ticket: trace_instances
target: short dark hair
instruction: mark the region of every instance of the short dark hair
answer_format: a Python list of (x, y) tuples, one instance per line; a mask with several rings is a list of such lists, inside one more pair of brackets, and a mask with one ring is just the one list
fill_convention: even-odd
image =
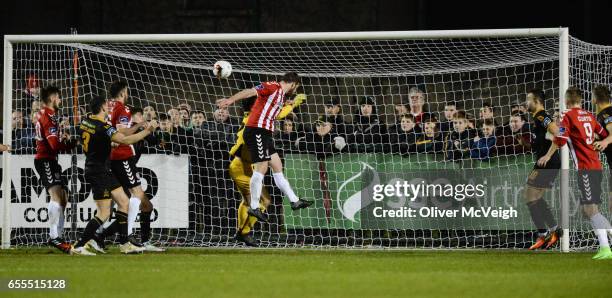
[(528, 91), (528, 94), (532, 94), (539, 102), (543, 104), (545, 99), (545, 94), (542, 90), (537, 88), (533, 88)]
[(455, 101), (447, 101), (449, 102), (445, 102), (444, 106), (454, 106), (456, 110), (459, 110), (463, 109), (463, 106), (461, 102)]
[(170, 118), (168, 114), (164, 113), (159, 113), (161, 114), (158, 114), (159, 121), (162, 122), (160, 121), (165, 121), (170, 120)]
[(122, 80), (113, 81), (109, 89), (109, 94), (110, 98), (114, 98), (118, 97), (122, 90), (128, 87), (128, 83), (127, 82)]
[(467, 111), (462, 110), (458, 110), (454, 117), (455, 119), (459, 119), (468, 120), (468, 116), (466, 112)]
[(598, 103), (606, 103), (610, 102), (610, 91), (608, 87), (604, 85), (598, 85), (593, 88), (593, 96)]
[(106, 99), (101, 96), (94, 96), (91, 100), (89, 105), (90, 111), (93, 114), (97, 114), (102, 110), (103, 106), (107, 103)]
[(204, 114), (204, 111), (200, 110), (192, 110), (190, 114), (190, 116), (192, 116), (196, 114)]
[(405, 114), (401, 116), (401, 119), (405, 119), (404, 118), (411, 120), (414, 123), (416, 123), (416, 119), (415, 119), (414, 115), (410, 114)]
[(495, 121), (494, 123), (493, 119), (485, 119), (481, 124), (481, 126), (487, 125), (488, 126), (495, 126)]
[(511, 117), (519, 117), (523, 122), (527, 122), (527, 118), (525, 114), (521, 112), (515, 112), (511, 114)]
[(130, 112), (131, 110), (131, 114), (135, 114), (139, 113), (143, 114), (143, 109), (139, 107), (131, 107)]
[(573, 86), (571, 87), (569, 87), (565, 93), (566, 97), (566, 99), (569, 99), (569, 102), (573, 104), (580, 104), (583, 97), (582, 95), (582, 91), (578, 88)]
[(431, 114), (427, 115), (426, 114), (423, 118), (422, 122), (424, 123), (431, 122), (437, 123), (438, 121), (437, 117), (435, 115)]
[(281, 82), (292, 83), (300, 83), (300, 79), (299, 75), (295, 72), (287, 72), (282, 76), (280, 80)]
[(60, 90), (57, 86), (51, 85), (45, 87), (41, 90), (40, 97), (42, 102), (46, 104), (48, 104), (50, 100), (51, 95), (56, 94), (60, 94)]

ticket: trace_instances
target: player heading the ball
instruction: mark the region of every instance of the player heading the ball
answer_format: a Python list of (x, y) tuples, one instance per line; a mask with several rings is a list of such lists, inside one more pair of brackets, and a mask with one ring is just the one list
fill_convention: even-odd
[(254, 170), (250, 182), (250, 207), (247, 213), (262, 221), (267, 221), (267, 215), (259, 208), (264, 176), (270, 167), (272, 168), (274, 181), (277, 186), (290, 201), (292, 210), (297, 210), (311, 206), (314, 202), (298, 198), (283, 174), (283, 167), (281, 159), (275, 149), (272, 136), (274, 129), (274, 123), (284, 104), (286, 95), (295, 93), (300, 84), (300, 79), (298, 74), (294, 72), (288, 72), (283, 75), (279, 82), (274, 81), (264, 82), (253, 88), (243, 90), (228, 98), (218, 100), (217, 105), (221, 108), (225, 108), (238, 101), (257, 96), (244, 131), (244, 138), (254, 165)]

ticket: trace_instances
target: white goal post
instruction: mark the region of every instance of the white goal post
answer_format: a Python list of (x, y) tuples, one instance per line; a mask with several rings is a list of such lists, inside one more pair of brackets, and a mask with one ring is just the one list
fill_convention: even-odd
[[(189, 51), (181, 52), (179, 48), (183, 45), (194, 48), (194, 54), (207, 54), (209, 44), (211, 48), (236, 45), (228, 56), (242, 57), (240, 51), (249, 51), (244, 43), (254, 43), (263, 47), (258, 57), (264, 60), (261, 64), (245, 65), (234, 65), (234, 71), (265, 77), (278, 74), (281, 67), (288, 67), (285, 71), (296, 71), (301, 74), (307, 71), (310, 66), (315, 68), (310, 75), (318, 88), (333, 80), (328, 78), (370, 76), (390, 77), (390, 73), (364, 73), (364, 67), (371, 63), (375, 64), (380, 59), (403, 58), (408, 52), (404, 44), (394, 45), (395, 41), (413, 42), (417, 45), (421, 39), (425, 48), (444, 47), (447, 40), (451, 44), (446, 48), (451, 54), (443, 59), (430, 62), (424, 69), (433, 69), (439, 64), (446, 63), (449, 67), (437, 74), (435, 70), (428, 70), (430, 76), (445, 75), (456, 64), (464, 73), (468, 67), (469, 71), (487, 70), (486, 66), (478, 65), (480, 61), (455, 61), (452, 57), (452, 47), (464, 40), (488, 42), (508, 39), (509, 47), (516, 43), (516, 52), (526, 49), (531, 38), (546, 38), (558, 40), (558, 65), (549, 67), (558, 71), (548, 69), (520, 70), (525, 72), (542, 73), (554, 72), (558, 73), (558, 79), (550, 79), (551, 85), (558, 89), (550, 92), (558, 95), (558, 108), (562, 111), (565, 107), (563, 95), (566, 89), (573, 83), (571, 65), (572, 47), (573, 40), (570, 36), (567, 28), (537, 28), (531, 29), (452, 30), (428, 31), (356, 32), (302, 33), (249, 33), (215, 34), (140, 34), (110, 35), (6, 35), (4, 39), (3, 104), (3, 144), (12, 144), (11, 125), (12, 111), (22, 108), (14, 106), (16, 90), (15, 59), (16, 47), (30, 44), (45, 45), (58, 44), (69, 48), (84, 49), (96, 52), (96, 55), (105, 56), (104, 61), (91, 64), (115, 63), (113, 59), (140, 59), (149, 63), (155, 63), (163, 55), (177, 53), (177, 57), (168, 57), (174, 67), (189, 68), (212, 69), (212, 64), (199, 64), (210, 59), (187, 57)], [(354, 66), (334, 72), (312, 61), (304, 60), (303, 64), (291, 64), (291, 57), (286, 57), (287, 61), (277, 64), (270, 70), (265, 69), (265, 56), (267, 52), (274, 52), (283, 45), (299, 46), (301, 41), (308, 45), (320, 44), (324, 48), (331, 49), (332, 54), (346, 53), (346, 63)], [(20, 216), (11, 213), (11, 204), (10, 195), (12, 187), (11, 165), (15, 155), (5, 151), (2, 161), (2, 188), (3, 192), (2, 225), (2, 249), (10, 248), (12, 237), (11, 216)], [(570, 179), (568, 171), (561, 171), (559, 199), (560, 203), (560, 221), (564, 229), (561, 251), (570, 251)], [(529, 63), (529, 54), (525, 54), (524, 61), (498, 58), (486, 56), (488, 60), (482, 63), (492, 63), (492, 73), (503, 67), (515, 67), (520, 68)], [(403, 64), (389, 61), (390, 72), (395, 72), (400, 76), (411, 76), (421, 68), (405, 69), (412, 61)], [(570, 170), (570, 156), (566, 145), (561, 151), (562, 169)], [(383, 55), (384, 47), (380, 50), (374, 45), (363, 42), (382, 41), (389, 44), (389, 56)], [(468, 101), (476, 109), (481, 105), (476, 98), (467, 100), (467, 96), (457, 101)], [(317, 100), (326, 99), (327, 93), (321, 91), (313, 96)], [(466, 44), (465, 48), (458, 47), (458, 51), (478, 51), (478, 48), (470, 48)], [(149, 52), (148, 45), (162, 49), (158, 52)], [(238, 86), (232, 86), (225, 90), (239, 90)], [(194, 244), (210, 245), (209, 240)], [(395, 83), (388, 83), (389, 89), (396, 88)], [(209, 96), (218, 95), (216, 91), (205, 94)], [(388, 96), (405, 95), (402, 91)], [(156, 67), (144, 66), (153, 69), (150, 73), (155, 73)], [(376, 240), (374, 236), (368, 234), (367, 238)], [(174, 45), (166, 50), (163, 45)], [(340, 52), (347, 47), (349, 52)], [(221, 224), (230, 222), (222, 219)], [(225, 57), (212, 57), (211, 59), (219, 59)], [(539, 46), (536, 41), (532, 46)], [(100, 44), (111, 45), (98, 47)], [(507, 98), (514, 98), (514, 93)], [(130, 72), (138, 72), (139, 68)], [(451, 91), (435, 91), (442, 93)], [(313, 230), (321, 229), (314, 226)], [(460, 54), (456, 59), (462, 59)], [(324, 238), (332, 236), (325, 234)], [(351, 69), (356, 69), (352, 74)], [(46, 59), (39, 57), (35, 59)], [(284, 244), (291, 242), (287, 240)], [(473, 246), (461, 244), (468, 247)]]

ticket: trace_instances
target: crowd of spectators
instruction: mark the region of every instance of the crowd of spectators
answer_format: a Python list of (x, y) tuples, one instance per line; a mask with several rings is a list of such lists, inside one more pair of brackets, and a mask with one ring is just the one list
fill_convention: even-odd
[[(478, 118), (464, 110), (455, 102), (446, 103), (442, 112), (430, 112), (425, 109), (426, 101), (424, 92), (414, 87), (409, 92), (408, 105), (401, 102), (394, 104), (395, 122), (387, 124), (382, 122), (383, 117), (377, 111), (376, 97), (366, 96), (358, 100), (357, 108), (350, 119), (342, 110), (342, 106), (337, 98), (325, 101), (325, 114), (320, 116), (312, 129), (302, 128), (294, 118), (283, 121), (276, 139), (277, 145), (283, 152), (296, 153), (312, 153), (321, 159), (333, 154), (346, 153), (376, 153), (395, 154), (405, 156), (417, 153), (435, 154), (442, 155), (446, 161), (457, 161), (471, 159), (486, 161), (495, 156), (510, 156), (526, 154), (531, 151), (531, 134), (525, 107), (517, 102), (511, 105), (511, 114), (505, 117), (496, 116), (495, 107), (486, 101), (478, 110)], [(502, 119), (506, 119), (506, 123), (500, 124)]]
[[(477, 117), (464, 110), (458, 102), (447, 102), (440, 112), (428, 110), (427, 95), (417, 88), (411, 88), (407, 100), (393, 103), (393, 115), (387, 115), (379, 111), (386, 108), (380, 97), (366, 96), (357, 99), (354, 105), (343, 105), (338, 98), (329, 98), (322, 102), (307, 101), (309, 105), (323, 105), (321, 112), (312, 123), (297, 109), (280, 121), (274, 136), (275, 146), (281, 157), (291, 153), (310, 154), (321, 160), (333, 155), (355, 153), (375, 153), (408, 156), (415, 154), (431, 155), (449, 162), (468, 160), (488, 161), (492, 156), (526, 154), (530, 152), (531, 134), (524, 106), (517, 102), (512, 104), (512, 113), (504, 117), (496, 115), (497, 108), (485, 102), (476, 112)], [(218, 108), (208, 111), (193, 109), (187, 102), (159, 109), (160, 105), (148, 105), (141, 107), (132, 107), (133, 121), (159, 120), (160, 128), (145, 141), (135, 146), (138, 154), (157, 154), (188, 155), (190, 164), (189, 176), (190, 212), (190, 223), (202, 226), (205, 233), (224, 233), (210, 229), (232, 226), (219, 221), (236, 210), (233, 202), (226, 199), (238, 196), (227, 173), (230, 158), (229, 149), (236, 141), (236, 135), (241, 123), (241, 115), (232, 114), (229, 110)], [(37, 113), (40, 109), (38, 84), (31, 82), (23, 101), (17, 104), (18, 109), (12, 112), (12, 149), (14, 154), (34, 154), (35, 148)], [(78, 134), (70, 118), (59, 115), (60, 127), (66, 138), (70, 135), (77, 138)], [(272, 192), (279, 207), (282, 200), (277, 192)], [(80, 114), (85, 116), (85, 110), (81, 109)]]
[[(458, 103), (448, 101), (441, 112), (431, 112), (426, 109), (426, 94), (418, 88), (411, 88), (406, 103), (402, 101), (394, 104), (394, 122), (387, 124), (383, 123), (384, 115), (379, 114), (378, 108), (382, 106), (373, 95), (359, 98), (353, 115), (346, 114), (338, 98), (330, 98), (324, 101), (324, 111), (312, 125), (305, 124), (294, 112), (282, 120), (275, 135), (276, 146), (281, 153), (311, 153), (322, 159), (330, 155), (344, 153), (382, 153), (406, 156), (414, 153), (441, 154), (448, 162), (468, 159), (487, 160), (494, 156), (526, 154), (530, 152), (531, 133), (524, 105), (515, 101), (511, 107), (511, 114), (506, 117), (496, 116), (495, 107), (486, 101), (479, 109), (476, 117), (462, 109)], [(157, 119), (160, 123), (160, 128), (155, 134), (158, 143), (143, 148), (144, 153), (188, 154), (215, 160), (228, 160), (227, 152), (234, 143), (240, 123), (240, 117), (233, 115), (226, 109), (216, 108), (212, 113), (193, 109), (189, 104), (183, 103), (161, 111), (150, 105), (134, 109), (146, 120)], [(12, 111), (12, 147), (14, 152), (24, 154), (35, 153), (35, 125), (40, 104), (36, 96), (37, 85), (27, 91), (30, 103), (29, 108)], [(62, 117), (60, 121), (61, 129), (71, 133), (69, 117)]]

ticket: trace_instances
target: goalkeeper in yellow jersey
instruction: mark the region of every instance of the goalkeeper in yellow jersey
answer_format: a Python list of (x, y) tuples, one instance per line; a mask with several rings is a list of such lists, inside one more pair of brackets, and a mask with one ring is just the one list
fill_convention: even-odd
[[(229, 166), (229, 173), (242, 197), (240, 205), (238, 209), (238, 224), (235, 239), (240, 242), (244, 243), (248, 246), (258, 246), (257, 241), (249, 234), (257, 221), (257, 218), (247, 213), (250, 205), (250, 181), (253, 173), (251, 158), (247, 146), (244, 141), (243, 135), (245, 124), (247, 123), (251, 107), (257, 98), (253, 97), (242, 101), (242, 107), (244, 112), (242, 124), (236, 135), (236, 142), (230, 150), (230, 155), (232, 160)], [(293, 103), (286, 103), (281, 110), (275, 120), (283, 119), (292, 113), (293, 109), (299, 106), (307, 97), (303, 94), (297, 94), (294, 99)], [(265, 211), (271, 202), (270, 194), (264, 186), (261, 193), (260, 210)]]

